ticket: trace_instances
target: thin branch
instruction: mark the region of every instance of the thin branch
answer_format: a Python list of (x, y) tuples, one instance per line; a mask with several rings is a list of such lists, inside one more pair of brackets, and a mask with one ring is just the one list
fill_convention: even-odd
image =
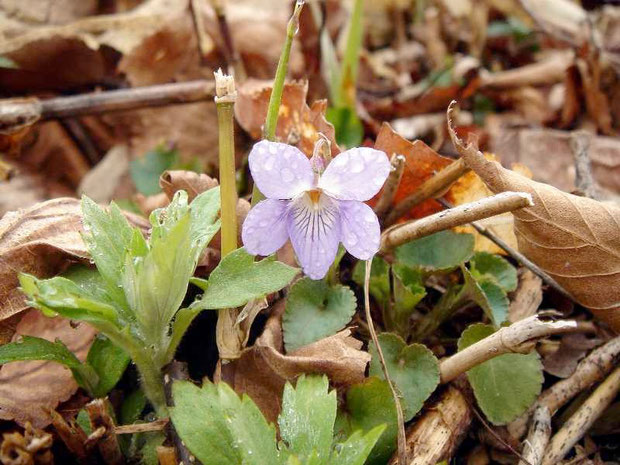
[(109, 413), (112, 409), (107, 399), (95, 399), (86, 405), (85, 408), (90, 420), (91, 427), (93, 431), (102, 428), (104, 429), (103, 433), (98, 442), (98, 448), (102, 458), (107, 465), (123, 465), (125, 462), (117, 437), (114, 433), (115, 426), (114, 421)]
[[(472, 222), (470, 224), (476, 231), (490, 240), (505, 251), (514, 259), (540, 277), (544, 282), (566, 298), (573, 300), (573, 299), (567, 291), (549, 275), (533, 262), (512, 247), (502, 239), (494, 234), (486, 228), (478, 223)], [(437, 199), (438, 202), (447, 208), (454, 208), (451, 204), (443, 199)]]
[(131, 424), (129, 425), (115, 426), (114, 433), (118, 435), (123, 434), (132, 434), (148, 432), (159, 431), (163, 430), (169, 423), (169, 419), (161, 419), (150, 422)]
[(589, 158), (590, 137), (588, 133), (584, 131), (576, 131), (571, 133), (570, 142), (570, 146), (573, 153), (575, 168), (575, 185), (576, 191), (580, 194), (593, 199), (600, 200), (600, 195), (595, 181), (592, 174), (590, 156)]
[(543, 455), (549, 441), (551, 433), (551, 416), (548, 408), (544, 406), (540, 406), (535, 410), (532, 423), (523, 450), (524, 459), (520, 461), (518, 465), (538, 465), (542, 462)]
[(538, 316), (534, 316), (521, 320), (508, 327), (504, 327), (496, 332), (448, 358), (444, 359), (440, 364), (440, 375), (442, 383), (450, 382), (461, 374), (478, 365), (494, 357), (507, 353), (530, 353), (537, 341), (552, 335), (570, 332), (574, 332), (577, 327), (576, 321), (565, 321), (549, 322), (540, 320)]
[(389, 226), (393, 224), (413, 208), (428, 199), (443, 196), (449, 187), (470, 169), (465, 164), (464, 159), (458, 159), (421, 184), (419, 188), (413, 193), (401, 201), (390, 213), (387, 217), (385, 224)]
[(380, 222), (382, 223), (391, 206), (401, 181), (405, 165), (405, 158), (403, 155), (393, 154), (391, 161), (391, 171), (385, 184), (381, 196), (374, 209), (374, 210), (378, 217)]
[(556, 383), (542, 393), (533, 407), (526, 413), (510, 424), (509, 428), (513, 436), (520, 437), (524, 434), (530, 416), (537, 407), (544, 406), (548, 408), (552, 416), (562, 407), (578, 394), (604, 378), (617, 364), (620, 358), (620, 335), (590, 353), (587, 357), (580, 362), (571, 376)]
[(607, 378), (579, 408), (553, 437), (550, 442), (543, 460), (543, 465), (552, 465), (561, 461), (572, 448), (584, 435), (597, 419), (611, 403), (615, 398), (620, 388), (620, 368), (616, 368), (614, 372)]
[(141, 108), (162, 106), (210, 100), (214, 97), (215, 91), (214, 81), (205, 80), (193, 81), (98, 92), (66, 97), (60, 97), (43, 100), (37, 98), (0, 100), (0, 129), (6, 130), (28, 123), (32, 123), (39, 119), (45, 120), (97, 114), (119, 111), (133, 110)]
[(418, 220), (388, 228), (382, 235), (380, 253), (384, 254), (396, 247), (410, 241), (444, 230), (459, 226), (479, 220), (533, 205), (531, 194), (516, 192), (504, 192), (499, 194), (466, 204), (428, 216)]
[[(225, 4), (225, 0), (210, 0), (216, 16), (221, 37), (224, 44), (223, 50), (224, 56), (228, 66), (228, 72), (233, 73), (237, 82), (240, 83), (246, 80), (247, 76), (243, 63), (235, 46), (227, 19)], [(198, 1), (196, 0), (192, 0), (192, 3)]]
[(364, 305), (366, 318), (371, 337), (377, 351), (384, 376), (390, 388), (393, 398), (397, 415), (398, 433), (398, 451), (399, 463), (403, 464), (407, 464), (407, 452), (406, 437), (404, 423), (404, 419), (399, 397), (391, 379), (389, 373), (382, 349), (379, 343), (370, 311), (370, 304), (369, 293), (372, 259), (366, 261), (365, 268), (364, 293)]

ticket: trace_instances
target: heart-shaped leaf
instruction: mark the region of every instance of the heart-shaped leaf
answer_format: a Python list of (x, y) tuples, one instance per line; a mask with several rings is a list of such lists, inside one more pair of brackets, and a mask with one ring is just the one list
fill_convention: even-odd
[(492, 280), (484, 278), (477, 280), (465, 266), (461, 266), (465, 281), (464, 283), (462, 293), (467, 295), (467, 297), (479, 305), (496, 327), (506, 320), (508, 313), (509, 301), (506, 294), (502, 288)]
[[(378, 337), (391, 379), (402, 396), (403, 415), (408, 422), (422, 407), (424, 402), (435, 389), (439, 382), (439, 367), (438, 360), (428, 348), (421, 344), (414, 344), (407, 346), (403, 339), (393, 333), (382, 333)], [(372, 357), (369, 374), (384, 379), (383, 373), (375, 346), (371, 344), (369, 348)]]
[[(503, 354), (478, 365), (467, 372), (468, 379), (472, 387), (479, 406), (489, 420), (495, 424), (505, 424), (513, 420), (530, 407), (540, 393), (543, 381), (543, 368), (538, 353), (534, 351), (528, 354)], [(462, 334), (458, 342), (459, 351), (494, 333), (495, 329), (491, 326), (482, 324), (474, 324), (466, 329)]]
[(316, 281), (309, 278), (303, 278), (293, 285), (288, 296), (282, 323), (286, 350), (291, 351), (337, 333), (351, 320), (356, 308), (356, 297), (348, 287), (340, 285), (330, 286), (323, 281)]
[(471, 258), (474, 250), (474, 236), (466, 233), (456, 233), (450, 230), (446, 230), (413, 241), (398, 247), (395, 251), (397, 261), (411, 267), (419, 267), (429, 271), (445, 271), (454, 269)]
[(517, 287), (517, 270), (505, 259), (498, 255), (492, 254), (485, 252), (476, 252), (470, 262), (470, 271), (477, 280), (488, 279), (494, 282), (501, 287), (504, 291), (509, 292), (514, 291)]

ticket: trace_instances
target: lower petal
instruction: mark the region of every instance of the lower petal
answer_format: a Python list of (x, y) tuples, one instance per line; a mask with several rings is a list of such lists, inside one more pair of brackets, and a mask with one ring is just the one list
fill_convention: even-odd
[(337, 252), (340, 238), (340, 223), (338, 202), (325, 195), (321, 196), (318, 204), (313, 204), (308, 195), (305, 194), (292, 202), (288, 227), (290, 238), (298, 260), (302, 267), (305, 274), (312, 279), (322, 279), (326, 274), (334, 260)]
[(363, 202), (353, 201), (340, 201), (341, 239), (345, 247), (350, 254), (361, 260), (368, 260), (378, 252), (380, 243), (380, 226), (376, 215), (372, 209)]
[(268, 199), (260, 202), (253, 208), (249, 212), (243, 224), (242, 233), (242, 238), (243, 244), (248, 253), (255, 255), (261, 255), (266, 256), (273, 253), (282, 247), (288, 238), (288, 234), (286, 220), (289, 201)]

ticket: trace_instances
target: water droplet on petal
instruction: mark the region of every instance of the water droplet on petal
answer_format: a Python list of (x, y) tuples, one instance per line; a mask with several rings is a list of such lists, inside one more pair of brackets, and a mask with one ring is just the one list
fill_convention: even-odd
[(349, 233), (346, 237), (346, 243), (352, 246), (354, 245), (358, 242), (358, 238), (357, 237), (354, 233)]
[(350, 167), (350, 171), (353, 173), (359, 173), (363, 171), (365, 167), (365, 163), (361, 157), (357, 156), (358, 157), (351, 157), (350, 164), (349, 162)]
[(268, 149), (271, 154), (274, 155), (277, 153), (277, 147), (273, 144), (269, 144), (269, 149)]
[(281, 177), (283, 181), (288, 183), (292, 181), (296, 178), (295, 177), (294, 173), (289, 169), (288, 168), (284, 168), (281, 172)]
[(265, 227), (268, 226), (269, 222), (266, 220), (262, 220), (259, 222), (259, 226), (261, 227)]
[(275, 157), (269, 157), (265, 160), (264, 165), (265, 170), (269, 171), (273, 169), (275, 162)]
[(369, 223), (374, 223), (375, 221), (376, 216), (375, 215), (372, 211), (368, 210), (366, 210), (364, 214), (364, 219)]

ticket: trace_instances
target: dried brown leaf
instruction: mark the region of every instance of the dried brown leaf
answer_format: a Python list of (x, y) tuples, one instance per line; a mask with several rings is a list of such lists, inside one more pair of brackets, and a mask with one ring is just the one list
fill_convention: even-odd
[(370, 359), (369, 354), (361, 350), (362, 342), (354, 339), (348, 329), (287, 354), (283, 354), (283, 342), (281, 322), (281, 316), (284, 310), (284, 301), (280, 301), (276, 306), (272, 315), (267, 322), (263, 333), (256, 341), (255, 345), (245, 350), (239, 359), (232, 362), (225, 379), (240, 393), (247, 393), (256, 403), (269, 421), (275, 421), (280, 410), (282, 391), (286, 380), (292, 380), (303, 373), (325, 373), (338, 388), (363, 381), (366, 366)]
[(592, 349), (600, 345), (604, 341), (588, 338), (584, 333), (577, 333), (573, 334), (566, 334), (562, 336), (560, 344), (555, 352), (546, 356), (543, 360), (543, 364), (545, 371), (559, 378), (567, 378), (573, 374), (580, 360)]
[[(387, 123), (383, 123), (375, 143), (375, 148), (384, 152), (389, 156), (396, 154), (405, 156), (405, 166), (402, 178), (392, 204), (395, 205), (416, 191), (423, 182), (451, 163), (451, 160), (438, 154), (421, 140), (411, 142), (400, 135)], [(407, 219), (423, 217), (441, 210), (442, 206), (432, 199), (424, 202), (412, 209), (410, 213), (402, 218)]]
[[(321, 132), (331, 141), (331, 150), (333, 156), (337, 155), (340, 151), (335, 140), (335, 132), (333, 126), (325, 120), (326, 101), (316, 101), (309, 107), (306, 103), (308, 85), (306, 81), (295, 81), (285, 83), (276, 131), (276, 137), (281, 141), (295, 145), (310, 157)], [(262, 81), (251, 79), (241, 85), (238, 89), (238, 96), (235, 105), (235, 116), (239, 124), (254, 139), (261, 139), (272, 89), (272, 81)]]
[(536, 313), (543, 299), (542, 282), (541, 278), (528, 269), (523, 267), (518, 270), (518, 287), (510, 296), (509, 317), (509, 321), (513, 323), (531, 316)]
[[(77, 386), (69, 369), (57, 363), (40, 361), (30, 361), (26, 362), (15, 362), (3, 365), (0, 369), (0, 419), (13, 420), (22, 425), (29, 420), (35, 427), (42, 428), (52, 422), (47, 409), (53, 409), (61, 402), (65, 401), (75, 393)], [(66, 319), (60, 317), (54, 318), (47, 318), (38, 311), (33, 310), (23, 316), (16, 329), (15, 339), (22, 335), (36, 336), (52, 341), (59, 339), (81, 360), (85, 360), (91, 343), (97, 331), (83, 322), (76, 326)]]
[(218, 185), (218, 181), (205, 174), (199, 174), (193, 171), (175, 170), (168, 170), (161, 174), (159, 184), (170, 201), (177, 190), (184, 190), (188, 193), (189, 201), (193, 200), (197, 195)]
[[(0, 221), (0, 321), (8, 318), (26, 309), (25, 298), (18, 288), (19, 284), (17, 276), (19, 272), (31, 273), (39, 277), (49, 277), (62, 271), (74, 260), (88, 258), (88, 253), (80, 235), (82, 230), (80, 203), (78, 199), (66, 198), (59, 198), (40, 203), (26, 209), (7, 213)], [(128, 217), (133, 224), (146, 230), (149, 226), (147, 220), (128, 213)]]
[[(572, 295), (575, 300), (586, 307), (616, 330), (620, 330), (620, 288), (617, 284), (620, 273), (620, 207), (565, 193), (549, 185), (536, 182), (504, 168), (499, 163), (486, 160), (473, 143), (466, 145), (459, 139), (450, 123), (450, 134), (453, 142), (470, 168), (475, 171), (493, 192), (518, 191), (532, 194), (535, 206), (514, 211), (515, 229), (520, 251), (550, 275)], [(451, 105), (448, 116), (450, 122), (452, 109)]]
[(107, 203), (114, 199), (129, 197), (133, 191), (129, 173), (129, 155), (127, 146), (123, 145), (116, 145), (110, 149), (97, 165), (86, 174), (82, 179), (78, 188), (78, 193), (86, 195), (96, 202)]

